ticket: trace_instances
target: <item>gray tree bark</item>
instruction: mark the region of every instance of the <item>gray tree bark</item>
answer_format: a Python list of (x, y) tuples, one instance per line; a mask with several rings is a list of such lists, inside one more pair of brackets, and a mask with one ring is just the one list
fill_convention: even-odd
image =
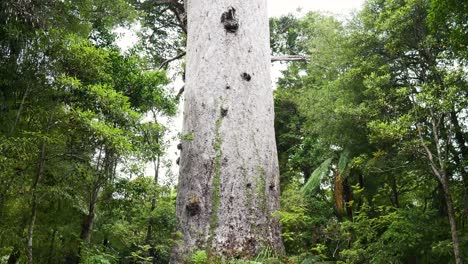
[[(452, 195), (449, 184), (450, 180), (447, 171), (446, 166), (448, 159), (448, 151), (443, 151), (442, 147), (440, 143), (439, 132), (440, 127), (438, 126), (442, 123), (437, 124), (433, 111), (431, 109), (431, 118), (433, 142), (432, 142), (435, 146), (436, 150), (436, 154), (434, 155), (426, 144), (422, 135), (421, 128), (418, 126), (417, 128), (422, 145), (425, 151), (435, 177), (438, 179), (443, 188), (444, 195), (447, 208), (447, 212), (453, 245), (454, 255), (456, 264), (463, 264), (463, 254), (461, 248), (456, 219), (455, 210), (453, 204)], [(446, 142), (449, 139), (445, 139)]]
[(246, 258), (254, 256), (265, 248), (283, 252), (279, 222), (272, 214), (279, 206), (279, 176), (274, 127), (273, 99), (271, 86), (270, 67), (269, 27), (266, 0), (191, 0), (187, 3), (188, 30), (185, 99), (178, 197), (177, 202), (177, 215), (183, 237), (174, 249), (170, 263), (180, 263), (196, 250), (207, 250), (210, 256), (217, 255)]

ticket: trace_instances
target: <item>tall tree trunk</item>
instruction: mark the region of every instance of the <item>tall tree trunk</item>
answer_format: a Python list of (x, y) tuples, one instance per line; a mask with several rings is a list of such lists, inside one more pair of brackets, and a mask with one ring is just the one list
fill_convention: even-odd
[(278, 162), (274, 132), (273, 96), (271, 88), (269, 34), (266, 0), (223, 0), (219, 1), (203, 0), (192, 0), (187, 3), (188, 25), (187, 56), (183, 137), (180, 166), (179, 189), (176, 205), (177, 214), (183, 238), (173, 251), (170, 263), (180, 263), (195, 250), (208, 250), (210, 256), (214, 254), (235, 257), (252, 257), (266, 247), (279, 252), (283, 251), (279, 221), (271, 215), (279, 206), (279, 183)]
[[(27, 238), (27, 244), (26, 249), (28, 264), (33, 264), (33, 236), (35, 224), (37, 213), (38, 200), (37, 193), (37, 188), (42, 178), (44, 173), (46, 154), (46, 143), (44, 140), (41, 144), (38, 160), (38, 165), (35, 176), (33, 184), (31, 190), (32, 194), (31, 207), (31, 215), (28, 229)], [(48, 128), (47, 131), (48, 133)]]
[(13, 134), (19, 122), (22, 112), (25, 102), (26, 99), (28, 95), (29, 91), (29, 86), (28, 86), (23, 94), (21, 102), (19, 107), (17, 111), (15, 121), (10, 131), (10, 135), (14, 135)]
[(445, 160), (444, 160), (442, 148), (440, 144), (440, 141), (438, 132), (439, 128), (431, 110), (431, 117), (433, 142), (435, 146), (436, 151), (436, 155), (434, 155), (426, 144), (422, 135), (421, 130), (419, 126), (417, 128), (421, 142), (423, 147), (426, 152), (430, 165), (435, 177), (436, 177), (442, 186), (447, 208), (447, 213), (449, 221), (452, 240), (455, 260), (456, 264), (463, 264), (462, 252), (460, 248), (460, 244), (456, 222), (455, 215), (455, 211), (453, 206), (452, 197), (449, 185), (449, 178), (447, 174), (446, 167), (446, 160), (448, 160), (447, 154), (445, 154)]
[(457, 226), (455, 216), (455, 212), (453, 204), (450, 190), (448, 184), (448, 180), (446, 176), (445, 175), (445, 180), (442, 184), (444, 190), (444, 194), (446, 202), (449, 222), (450, 226), (453, 245), (456, 264), (463, 264), (463, 258), (461, 252)]
[[(90, 191), (90, 195), (88, 203), (88, 214), (83, 217), (80, 236), (81, 241), (86, 245), (89, 245), (91, 241), (92, 231), (95, 219), (96, 211), (96, 205), (97, 207), (99, 193), (102, 187), (106, 182), (110, 181), (114, 178), (115, 170), (115, 166), (118, 157), (110, 150), (103, 146), (99, 147), (99, 152), (96, 164), (96, 168), (95, 170), (97, 178), (96, 178)], [(78, 250), (78, 254), (75, 259), (78, 264), (81, 260), (81, 244)]]
[(94, 188), (91, 193), (91, 195), (88, 206), (88, 214), (84, 216), (81, 231), (80, 238), (85, 244), (89, 244), (91, 239), (91, 234), (94, 222), (95, 216), (95, 212), (97, 201), (99, 190), (99, 186), (94, 186)]
[[(80, 238), (86, 245), (90, 243), (92, 227), (94, 222), (96, 206), (99, 192), (103, 179), (107, 177), (105, 176), (106, 170), (109, 166), (105, 163), (110, 160), (109, 155), (105, 149), (103, 145), (99, 147), (98, 155), (95, 168), (96, 178), (90, 189), (88, 204), (88, 214), (83, 217), (81, 228)], [(81, 248), (79, 248), (78, 257), (80, 254)]]
[[(90, 245), (92, 230), (95, 218), (95, 213), (97, 201), (98, 196), (100, 187), (96, 182), (91, 192), (88, 207), (88, 213), (83, 218), (81, 226), (80, 240), (86, 245)], [(83, 246), (81, 242), (78, 247), (77, 254), (73, 254), (69, 255), (69, 262), (78, 264), (81, 263), (81, 254)]]

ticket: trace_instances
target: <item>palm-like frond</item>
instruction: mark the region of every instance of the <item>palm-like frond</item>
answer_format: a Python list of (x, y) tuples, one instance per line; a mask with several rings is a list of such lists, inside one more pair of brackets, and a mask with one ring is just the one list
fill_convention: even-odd
[(348, 177), (349, 171), (349, 165), (348, 167), (350, 160), (350, 154), (349, 150), (345, 149), (345, 150), (341, 152), (340, 157), (338, 163), (338, 170), (341, 176), (342, 180), (343, 180)]
[(311, 194), (317, 190), (323, 178), (328, 175), (333, 158), (328, 158), (330, 159), (325, 160), (319, 167), (315, 169), (311, 175), (308, 180), (301, 189), (302, 192), (307, 195)]

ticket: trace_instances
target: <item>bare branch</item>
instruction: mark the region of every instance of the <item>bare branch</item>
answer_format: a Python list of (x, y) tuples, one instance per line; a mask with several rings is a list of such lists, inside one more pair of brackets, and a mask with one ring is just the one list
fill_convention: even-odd
[(421, 143), (426, 152), (426, 154), (430, 162), (431, 167), (435, 175), (439, 180), (443, 184), (445, 179), (442, 176), (439, 169), (436, 164), (434, 160), (434, 156), (432, 152), (431, 152), (426, 144), (422, 135), (421, 129), (418, 124), (417, 127), (417, 129)]
[(181, 4), (176, 0), (154, 0), (154, 4), (157, 5), (163, 5), (167, 4), (176, 5)]
[(175, 5), (170, 8), (170, 9), (174, 14), (178, 23), (178, 26), (182, 29), (184, 33), (187, 33), (187, 25), (186, 10), (185, 12), (184, 6), (180, 5), (175, 6)]
[(159, 70), (164, 69), (162, 68), (167, 68), (167, 65), (171, 62), (179, 59), (186, 55), (186, 52), (185, 51), (181, 53), (177, 55), (177, 56), (166, 60), (162, 63), (161, 64), (159, 68)]
[(275, 56), (271, 57), (271, 62), (286, 61), (286, 62), (297, 61), (302, 61), (306, 62), (309, 61), (309, 57), (305, 55), (283, 55), (279, 56)]
[(178, 26), (186, 33), (187, 33), (187, 29), (186, 24), (187, 21), (186, 16), (186, 12), (184, 2), (183, 2), (176, 0), (153, 0), (154, 5), (168, 5), (170, 10), (174, 13), (175, 17), (178, 22), (177, 26)]
[(442, 151), (440, 143), (440, 141), (438, 133), (439, 129), (439, 125), (441, 121), (441, 119), (438, 120), (440, 121), (436, 121), (435, 118), (434, 113), (432, 109), (430, 109), (431, 117), (431, 123), (432, 125), (434, 142), (436, 147), (437, 153), (437, 157), (441, 170), (445, 170), (445, 165), (442, 159)]

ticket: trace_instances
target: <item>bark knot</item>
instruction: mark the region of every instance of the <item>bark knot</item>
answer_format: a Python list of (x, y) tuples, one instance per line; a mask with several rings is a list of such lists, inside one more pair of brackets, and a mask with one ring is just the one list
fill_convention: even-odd
[(251, 79), (251, 75), (245, 72), (241, 74), (242, 79), (244, 79), (244, 80), (249, 82)]
[(236, 33), (239, 27), (239, 22), (236, 16), (236, 9), (232, 7), (229, 7), (227, 11), (222, 14), (221, 18), (221, 22), (224, 26), (225, 30), (230, 33)]

